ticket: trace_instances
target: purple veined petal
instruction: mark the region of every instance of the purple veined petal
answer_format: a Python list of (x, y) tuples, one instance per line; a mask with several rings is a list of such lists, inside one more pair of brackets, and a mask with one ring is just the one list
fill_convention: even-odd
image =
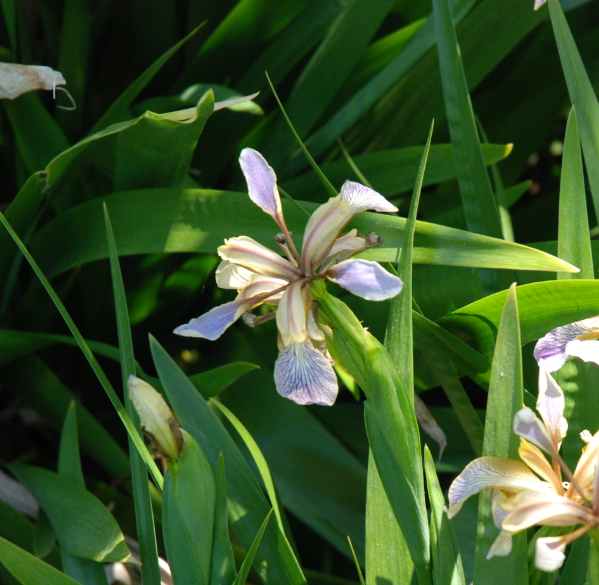
[(552, 330), (537, 342), (534, 351), (534, 356), (537, 361), (543, 360), (545, 369), (550, 372), (558, 370), (563, 366), (567, 359), (568, 355), (566, 347), (569, 343), (581, 335), (589, 333), (589, 329), (584, 326), (582, 322), (574, 322)]
[(502, 526), (504, 530), (511, 532), (517, 532), (538, 524), (556, 526), (568, 526), (593, 521), (593, 511), (565, 497), (550, 493), (528, 491), (520, 493), (510, 499), (510, 512), (503, 522)]
[(256, 273), (271, 277), (284, 279), (289, 281), (294, 280), (303, 276), (301, 270), (283, 257), (249, 237), (245, 236), (241, 236), (225, 240), (225, 245), (218, 247), (218, 255), (224, 260), (231, 263), (236, 264)]
[(277, 327), (279, 331), (283, 345), (286, 346), (293, 342), (303, 343), (308, 337), (306, 314), (306, 303), (303, 288), (307, 281), (304, 280), (298, 280), (291, 283), (282, 296), (279, 302), (276, 317)]
[(350, 259), (333, 266), (326, 271), (327, 278), (343, 287), (352, 293), (367, 300), (380, 301), (392, 298), (398, 295), (403, 287), (402, 281), (396, 276), (391, 274), (376, 262), (359, 259)]
[(450, 508), (447, 513), (449, 518), (453, 517), (461, 508), (464, 501), (469, 497), (477, 493), (482, 489), (491, 487), (516, 493), (527, 490), (546, 491), (551, 491), (551, 486), (541, 480), (522, 462), (486, 456), (476, 459), (467, 465), (460, 475), (451, 484), (448, 495)]
[(531, 443), (535, 445), (547, 453), (553, 456), (557, 452), (552, 440), (547, 429), (543, 423), (530, 408), (525, 407), (516, 413), (513, 424), (513, 429), (516, 434), (524, 438)]
[(312, 273), (329, 253), (335, 242), (339, 233), (351, 218), (351, 211), (350, 204), (339, 196), (332, 198), (326, 203), (317, 208), (309, 219), (305, 229), (302, 250), (303, 269), (306, 274)]
[(219, 338), (229, 326), (242, 316), (244, 312), (263, 302), (271, 296), (271, 292), (267, 292), (245, 299), (239, 299), (219, 306), (214, 308), (197, 318), (192, 319), (188, 324), (181, 325), (174, 330), (174, 333), (183, 336), (204, 338), (210, 340), (215, 340)]
[(323, 354), (315, 348), (309, 339), (302, 343), (292, 342), (281, 351), (275, 365), (274, 375), (277, 391), (282, 396), (288, 398), (301, 405), (313, 404), (330, 406), (334, 403), (338, 393), (338, 385), (336, 376), (331, 364)]
[(544, 367), (544, 361), (541, 361), (539, 368), (539, 386), (538, 397), (536, 407), (541, 416), (557, 450), (559, 450), (559, 446), (567, 431), (567, 422), (563, 415), (565, 404), (565, 400), (563, 392), (551, 375)]
[(358, 183), (347, 180), (343, 185), (340, 193), (341, 197), (350, 203), (352, 216), (367, 209), (382, 212), (397, 212), (398, 208), (385, 199), (382, 195), (370, 188)]
[(248, 192), (251, 200), (272, 217), (283, 230), (284, 221), (280, 197), (277, 186), (277, 179), (274, 171), (260, 153), (250, 148), (246, 148), (241, 151), (239, 161), (248, 186)]
[(215, 276), (217, 284), (220, 288), (225, 289), (241, 290), (248, 284), (250, 276), (254, 274), (249, 270), (241, 266), (224, 261), (221, 261), (216, 271)]

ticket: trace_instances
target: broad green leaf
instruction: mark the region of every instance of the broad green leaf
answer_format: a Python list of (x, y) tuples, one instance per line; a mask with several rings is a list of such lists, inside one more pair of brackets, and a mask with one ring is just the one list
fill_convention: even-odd
[(431, 454), (427, 446), (424, 447), (424, 467), (426, 476), (428, 495), (431, 507), (431, 549), (435, 574), (435, 585), (466, 585), (457, 539), (451, 522), (444, 511), (445, 502)]
[[(388, 354), (380, 343), (366, 331), (346, 305), (313, 283), (312, 295), (318, 301), (322, 316), (327, 324), (333, 327), (335, 347), (344, 365), (364, 390), (368, 399), (365, 404), (366, 423), (369, 439), (379, 473), (388, 498), (396, 518), (401, 528), (417, 572), (420, 585), (431, 583), (429, 541), (424, 494), (422, 463), (420, 456), (420, 441), (412, 401)], [(395, 447), (399, 444), (403, 445), (402, 450)]]
[[(227, 236), (247, 235), (274, 248), (275, 227), (271, 219), (249, 200), (246, 194), (203, 190), (150, 189), (119, 193), (103, 198), (110, 210), (116, 243), (120, 255), (143, 254), (158, 252), (214, 252)], [(418, 263), (527, 270), (574, 271), (570, 265), (543, 252), (497, 239), (417, 221), (414, 244), (413, 262)], [(92, 200), (63, 213), (38, 232), (32, 241), (31, 250), (43, 271), (51, 277), (82, 264), (108, 257), (101, 200)], [(364, 233), (373, 231), (383, 238), (383, 247), (369, 251), (362, 256), (372, 260), (396, 262), (397, 247), (401, 245), (406, 219), (364, 212), (350, 224)], [(305, 214), (291, 206), (284, 204), (287, 224), (293, 233), (302, 233), (305, 225)], [(316, 208), (315, 204), (299, 202), (310, 213)]]
[(18, 236), (7, 221), (4, 215), (0, 213), (0, 221), (9, 233), (31, 266), (66, 323), (111, 401), (140, 454), (146, 463), (158, 487), (162, 487), (163, 479), (155, 463), (128, 415), (122, 403), (116, 394), (104, 372), (61, 301), (48, 280), (39, 267)]
[[(217, 468), (219, 455), (222, 453), (227, 462), (226, 469), (227, 488), (231, 503), (228, 509), (231, 522), (236, 533), (244, 545), (249, 549), (264, 517), (270, 508), (262, 490), (232, 439), (205, 400), (156, 340), (151, 337), (151, 347), (156, 367), (170, 404), (180, 423), (196, 441), (208, 459), (214, 472)], [(265, 532), (263, 544), (255, 560), (255, 567), (265, 584), (274, 583), (278, 585), (305, 583), (305, 578), (288, 542), (280, 531), (277, 524), (272, 524)]]
[(92, 134), (106, 128), (111, 125), (124, 120), (128, 118), (128, 108), (162, 67), (176, 52), (181, 47), (194, 35), (198, 32), (201, 25), (189, 33), (189, 34), (167, 51), (149, 67), (122, 93), (118, 99), (114, 101), (109, 109), (95, 125), (90, 134)]
[(50, 520), (62, 550), (73, 555), (104, 562), (121, 561), (129, 557), (130, 553), (115, 519), (101, 501), (77, 483), (61, 475), (45, 469), (14, 463), (11, 468), (19, 480), (34, 494)]
[(210, 568), (210, 585), (230, 585), (235, 579), (236, 571), (232, 548), (229, 537), (228, 517), (227, 510), (227, 495), (224, 458), (221, 453), (219, 457), (216, 482), (215, 487), (216, 489), (214, 515), (214, 522), (211, 559)]
[[(512, 431), (514, 414), (523, 407), (523, 393), (522, 366), (519, 309), (516, 293), (516, 285), (512, 285), (507, 293), (499, 327), (492, 368), (487, 405), (483, 450), (483, 455), (503, 458), (518, 459), (519, 437)], [(518, 585), (528, 585), (526, 532), (514, 535), (511, 555), (486, 559), (490, 547), (499, 533), (499, 529), (495, 527), (491, 510), (491, 500), (485, 492), (479, 495), (479, 505), (474, 580), (481, 585), (493, 585), (508, 582)]]
[(284, 535), (285, 529), (276, 488), (272, 478), (268, 464), (256, 442), (238, 418), (225, 406), (216, 400), (210, 402), (215, 405), (227, 419), (235, 429), (250, 452), (258, 469), (268, 495), (270, 503), (274, 511), (280, 530)]
[(580, 268), (580, 272), (574, 274), (558, 273), (557, 278), (562, 279), (574, 278), (579, 279), (593, 279), (594, 275), (585, 192), (585, 184), (581, 154), (576, 111), (573, 106), (568, 119), (562, 163), (558, 242), (558, 256), (572, 264)]
[[(556, 327), (595, 316), (599, 313), (599, 305), (597, 301), (599, 293), (599, 285), (597, 281), (568, 280), (566, 281), (550, 281), (530, 284), (518, 287), (518, 307), (522, 344), (538, 339)], [(502, 291), (460, 309), (440, 320), (439, 324), (476, 350), (488, 359), (492, 359), (495, 339), (501, 318), (502, 310), (508, 291)]]
[[(58, 472), (85, 488), (84, 480), (79, 453), (79, 444), (77, 426), (76, 404), (73, 399), (68, 409), (63, 426), (59, 451)], [(84, 585), (108, 585), (105, 569), (103, 564), (92, 560), (74, 556), (61, 549), (63, 572)]]
[(556, 40), (571, 101), (576, 110), (576, 114), (580, 121), (580, 137), (587, 166), (587, 171), (596, 213), (599, 215), (599, 155), (599, 103), (579, 53), (575, 42), (558, 0), (549, 0), (549, 10)]
[(78, 582), (19, 547), (0, 537), (0, 561), (22, 585), (36, 585), (42, 583), (45, 585), (78, 585)]
[[(354, 155), (352, 159), (376, 190), (388, 197), (412, 190), (416, 180), (422, 153), (422, 146), (418, 146)], [(449, 144), (437, 144), (430, 147), (426, 173), (423, 182), (426, 187), (456, 177), (453, 145)], [(282, 183), (283, 190), (306, 201), (323, 201), (324, 195), (321, 182), (313, 172), (307, 172)], [(322, 165), (322, 170), (335, 187), (340, 188), (348, 178), (353, 180), (354, 173), (346, 160), (342, 159)], [(505, 159), (511, 153), (512, 145), (481, 144), (486, 165)]]
[(415, 569), (406, 542), (385, 492), (371, 451), (369, 457), (366, 508), (366, 585), (379, 585), (383, 583), (399, 583), (407, 585), (415, 585), (417, 581)]
[[(133, 440), (129, 437), (129, 450), (138, 541), (139, 541), (142, 578), (147, 585), (160, 585), (161, 580), (158, 559), (157, 545), (146, 463), (137, 451)], [(124, 401), (127, 412), (137, 431), (141, 430), (139, 417), (129, 395), (128, 380), (130, 376), (136, 374), (136, 368), (126, 296), (114, 237), (107, 207), (104, 205), (104, 213), (108, 248), (109, 252), (117, 326)]]
[(37, 96), (32, 93), (26, 93), (14, 101), (3, 100), (6, 112), (14, 133), (19, 154), (22, 158), (29, 173), (34, 173), (42, 170), (58, 155), (69, 148), (69, 142), (56, 122), (42, 104)]
[(273, 510), (271, 510), (266, 517), (257, 534), (247, 554), (233, 583), (233, 585), (244, 585), (250, 570), (254, 558), (260, 545), (264, 533)]
[(155, 114), (148, 112), (140, 118), (138, 123), (120, 132), (117, 137), (115, 191), (154, 187), (176, 187), (181, 186), (187, 174), (194, 150), (208, 118), (212, 115), (214, 108), (214, 93), (209, 89), (198, 102), (192, 118), (183, 121), (173, 120), (171, 114)]
[(212, 556), (212, 545), (215, 505), (215, 484), (212, 470), (206, 457), (191, 435), (183, 430), (184, 440), (183, 448), (179, 461), (170, 462), (165, 478), (163, 497), (163, 521), (164, 539), (167, 556), (175, 582), (208, 585), (210, 581), (210, 564)]
[[(465, 216), (469, 231), (502, 239), (503, 234), (498, 210), (480, 145), (466, 78), (454, 26), (449, 0), (433, 0), (433, 7), (441, 76), (445, 106), (454, 151), (456, 172)], [(509, 284), (509, 275), (486, 272), (480, 273), (484, 291), (492, 292), (506, 288)]]

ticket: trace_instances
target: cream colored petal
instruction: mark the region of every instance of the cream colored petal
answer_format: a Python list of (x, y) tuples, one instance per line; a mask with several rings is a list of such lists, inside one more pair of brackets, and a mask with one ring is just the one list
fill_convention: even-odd
[(557, 570), (562, 566), (565, 559), (565, 552), (566, 543), (564, 537), (550, 537), (540, 538), (536, 541), (535, 550), (535, 565), (537, 569), (547, 572), (552, 572)]
[(285, 291), (279, 303), (276, 319), (279, 332), (284, 346), (288, 346), (292, 341), (300, 343), (304, 342), (308, 338), (306, 310), (304, 293), (302, 288), (306, 281), (304, 280), (299, 280), (291, 283)]
[[(591, 486), (595, 472), (597, 459), (599, 455), (599, 430), (584, 448), (573, 475), (579, 485), (585, 490)], [(572, 497), (576, 491), (574, 485), (571, 485), (566, 494), (567, 497)]]
[(454, 481), (449, 490), (449, 504), (448, 517), (453, 517), (459, 510), (462, 504), (467, 498), (485, 488), (491, 487), (516, 493), (528, 490), (533, 490), (543, 492), (550, 492), (554, 489), (547, 483), (542, 481), (522, 462), (492, 457), (483, 457), (472, 461)]
[(136, 376), (130, 375), (128, 385), (131, 399), (140, 417), (143, 431), (152, 438), (158, 450), (166, 459), (177, 459), (181, 453), (183, 442), (183, 437), (180, 429), (172, 412), (161, 394), (150, 385)]
[(337, 196), (315, 210), (308, 222), (305, 230), (302, 251), (303, 270), (307, 274), (314, 271), (329, 253), (339, 233), (351, 218), (351, 208), (349, 202)]
[[(236, 299), (248, 299), (254, 296), (269, 292), (273, 292), (288, 286), (288, 282), (282, 279), (279, 279), (253, 274), (248, 283), (240, 292)], [(284, 291), (280, 291), (276, 296), (280, 299)], [(271, 296), (268, 300), (272, 300)]]
[(447, 445), (447, 439), (445, 434), (432, 415), (427, 407), (418, 394), (414, 394), (414, 408), (417, 421), (423, 431), (439, 444), (439, 451), (438, 460), (441, 460), (444, 450)]
[(525, 440), (521, 438), (521, 444), (518, 452), (521, 459), (536, 473), (552, 485), (556, 494), (563, 495), (563, 487), (559, 477), (556, 474), (551, 465), (547, 460), (540, 449)]
[(566, 351), (567, 355), (577, 357), (586, 362), (591, 362), (599, 364), (599, 340), (595, 339), (587, 339), (583, 340), (577, 339), (570, 342), (566, 346)]
[(509, 502), (512, 510), (503, 523), (503, 529), (512, 532), (520, 531), (535, 525), (566, 526), (589, 522), (594, 518), (590, 510), (577, 503), (556, 494), (526, 491), (517, 495)]
[(61, 73), (46, 66), (26, 65), (11, 63), (0, 63), (0, 99), (8, 99), (12, 100), (25, 93), (41, 89), (48, 90), (52, 90), (58, 86), (66, 85), (66, 81)]
[(314, 317), (313, 310), (308, 311), (307, 322), (308, 336), (313, 340), (324, 342), (325, 340), (325, 336), (322, 330), (318, 326), (316, 322)]
[(487, 560), (492, 558), (495, 556), (507, 556), (511, 552), (512, 548), (512, 534), (502, 531), (498, 536), (492, 545), (486, 557)]
[(228, 262), (236, 264), (256, 273), (272, 277), (285, 279), (290, 281), (301, 277), (302, 273), (300, 269), (278, 254), (249, 237), (245, 236), (241, 236), (225, 240), (225, 245), (218, 247), (218, 253), (222, 259)]
[(217, 268), (215, 275), (217, 284), (220, 288), (226, 289), (241, 290), (248, 284), (250, 278), (254, 273), (244, 267), (224, 261), (222, 261)]

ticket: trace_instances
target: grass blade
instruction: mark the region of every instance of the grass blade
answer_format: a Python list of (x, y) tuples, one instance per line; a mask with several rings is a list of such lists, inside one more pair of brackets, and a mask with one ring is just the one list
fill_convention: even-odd
[(233, 585), (244, 585), (250, 570), (253, 561), (261, 541), (263, 535), (273, 511), (271, 510), (266, 517), (257, 534), (241, 566)]
[[(133, 492), (137, 532), (140, 549), (141, 569), (143, 582), (149, 585), (160, 585), (161, 580), (158, 559), (157, 545), (146, 464), (138, 452), (130, 436), (129, 438), (129, 451), (133, 488)], [(119, 263), (118, 254), (108, 210), (104, 203), (104, 215), (113, 287), (119, 345), (119, 349), (125, 407), (128, 414), (139, 433), (140, 425), (139, 417), (130, 399), (127, 382), (130, 375), (136, 375), (136, 367), (126, 297)]]
[(18, 236), (14, 231), (2, 213), (0, 213), (0, 221), (9, 233), (29, 263), (49, 295), (71, 332), (111, 401), (140, 454), (144, 460), (158, 488), (162, 490), (163, 478), (149, 452), (124, 407), (94, 355), (50, 283)]

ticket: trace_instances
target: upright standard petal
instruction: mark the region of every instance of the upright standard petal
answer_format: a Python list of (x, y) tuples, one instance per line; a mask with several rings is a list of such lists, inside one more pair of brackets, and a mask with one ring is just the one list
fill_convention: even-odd
[(307, 329), (306, 307), (303, 287), (307, 282), (304, 280), (298, 280), (291, 283), (280, 299), (276, 317), (277, 325), (283, 344), (286, 346), (293, 342), (304, 342), (307, 338), (308, 334)]
[(214, 308), (197, 318), (192, 319), (188, 324), (181, 325), (174, 330), (175, 334), (188, 337), (197, 337), (212, 340), (218, 339), (230, 325), (231, 325), (247, 311), (272, 296), (272, 292), (266, 292), (246, 299), (239, 299), (219, 306)]
[(339, 233), (351, 218), (351, 208), (349, 202), (338, 196), (317, 208), (308, 221), (305, 229), (302, 250), (303, 269), (306, 274), (312, 273), (329, 253), (335, 242)]
[(513, 424), (514, 432), (525, 439), (551, 455), (555, 455), (557, 451), (546, 427), (530, 408), (526, 407), (516, 413)]
[(395, 297), (401, 292), (403, 285), (402, 281), (396, 276), (391, 274), (376, 262), (359, 259), (350, 259), (336, 265), (326, 271), (327, 278), (343, 287), (352, 293), (367, 300), (380, 301)]
[(236, 264), (256, 273), (276, 278), (281, 278), (290, 281), (299, 278), (303, 276), (301, 270), (283, 257), (249, 237), (245, 236), (241, 236), (225, 240), (225, 245), (218, 247), (218, 254), (224, 260), (231, 263)]
[(587, 333), (591, 330), (584, 326), (582, 322), (575, 322), (552, 330), (537, 342), (534, 351), (534, 356), (538, 363), (543, 360), (545, 368), (550, 372), (555, 371), (561, 368), (568, 358), (567, 345), (578, 337)]
[(377, 192), (361, 184), (347, 180), (343, 185), (340, 193), (341, 197), (349, 202), (351, 206), (352, 215), (368, 209), (374, 210), (380, 212), (397, 212), (398, 208), (387, 200)]
[(556, 450), (559, 450), (559, 446), (567, 431), (567, 422), (563, 415), (565, 404), (564, 394), (559, 386), (548, 371), (544, 368), (544, 362), (539, 363), (539, 378), (537, 408), (553, 441)]
[(457, 513), (466, 499), (483, 489), (490, 487), (516, 493), (527, 490), (544, 491), (551, 491), (551, 485), (540, 480), (524, 463), (516, 461), (487, 456), (479, 458), (468, 464), (464, 470), (451, 484), (448, 495), (450, 507), (447, 515), (451, 518)]
[(357, 254), (375, 247), (382, 245), (382, 239), (373, 232), (369, 233), (364, 236), (355, 229), (354, 229), (343, 236), (336, 239), (330, 251), (321, 264), (319, 269), (321, 273), (334, 265), (348, 259)]
[(278, 192), (276, 175), (274, 171), (260, 153), (250, 148), (246, 148), (241, 151), (239, 161), (248, 186), (248, 192), (251, 200), (267, 213), (272, 216), (279, 226), (283, 228), (284, 222), (279, 192)]
[(301, 405), (313, 404), (330, 406), (334, 403), (338, 392), (338, 385), (335, 373), (329, 361), (322, 353), (315, 348), (309, 339), (303, 342), (292, 342), (281, 351), (275, 365), (274, 375), (277, 391), (284, 397), (288, 398)]

